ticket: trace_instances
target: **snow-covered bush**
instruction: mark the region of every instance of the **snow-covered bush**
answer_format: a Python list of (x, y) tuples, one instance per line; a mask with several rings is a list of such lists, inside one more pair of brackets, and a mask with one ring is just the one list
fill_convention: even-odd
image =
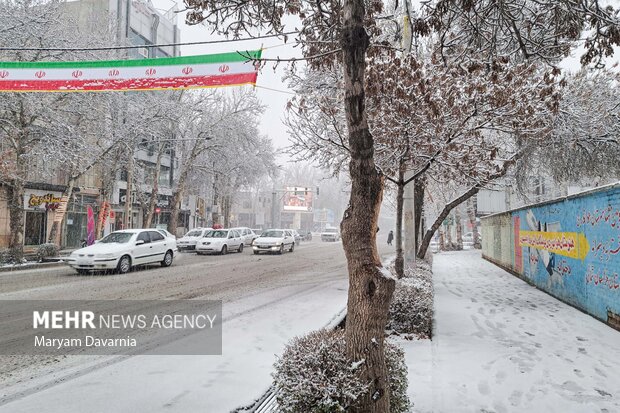
[(405, 357), (403, 349), (399, 346), (386, 339), (385, 346), (385, 357), (389, 375), (390, 401), (390, 413), (407, 413), (410, 409), (410, 401), (407, 395), (408, 386), (407, 373), (407, 367), (405, 361)]
[(45, 244), (40, 244), (37, 249), (37, 253), (36, 254), (38, 261), (42, 261), (45, 258), (53, 257), (57, 257), (59, 252), (59, 249), (57, 245), (52, 243), (43, 243)]
[(397, 281), (395, 290), (390, 307), (388, 324), (387, 328), (398, 334), (413, 334), (423, 338), (430, 338), (432, 333), (433, 303), (433, 297), (432, 274), (429, 263), (422, 260), (420, 260), (415, 268), (405, 268), (405, 277)]
[[(345, 336), (343, 330), (330, 330), (322, 329), (301, 337), (294, 338), (286, 347), (282, 356), (275, 364), (274, 380), (280, 411), (287, 413), (322, 413), (347, 411), (354, 402), (368, 390), (368, 386), (356, 376), (357, 363), (350, 363), (347, 359), (345, 349)], [(409, 403), (407, 396), (407, 372), (403, 352), (398, 346), (386, 342), (386, 362), (390, 376), (391, 408), (392, 413), (404, 413), (408, 411)]]
[(9, 250), (7, 249), (1, 249), (0, 252), (0, 264), (8, 264), (13, 263), (13, 257)]

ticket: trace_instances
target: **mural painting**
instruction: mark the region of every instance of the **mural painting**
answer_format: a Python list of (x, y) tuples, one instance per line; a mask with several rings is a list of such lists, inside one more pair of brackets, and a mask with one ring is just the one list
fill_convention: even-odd
[(571, 304), (602, 320), (606, 320), (609, 313), (620, 314), (620, 189), (615, 189), (593, 193), (586, 196), (569, 198), (560, 202), (540, 205), (511, 212), (513, 225), (513, 236), (515, 249), (513, 269), (541, 289)]

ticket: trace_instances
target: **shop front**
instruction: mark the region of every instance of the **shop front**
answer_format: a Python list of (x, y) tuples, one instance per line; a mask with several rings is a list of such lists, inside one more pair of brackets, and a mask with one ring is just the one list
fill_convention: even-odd
[(24, 221), (24, 246), (36, 246), (47, 242), (47, 236), (51, 228), (55, 211), (60, 207), (62, 192), (50, 191), (35, 189), (27, 189), (25, 193), (24, 202), (24, 208), (25, 212)]

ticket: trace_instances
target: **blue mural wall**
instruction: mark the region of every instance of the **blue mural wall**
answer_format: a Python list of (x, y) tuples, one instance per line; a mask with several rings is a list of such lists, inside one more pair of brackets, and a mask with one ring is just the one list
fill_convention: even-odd
[(523, 276), (538, 287), (600, 319), (606, 321), (609, 311), (620, 315), (620, 188), (615, 188), (566, 199), (562, 201), (512, 212), (514, 227), (514, 266)]

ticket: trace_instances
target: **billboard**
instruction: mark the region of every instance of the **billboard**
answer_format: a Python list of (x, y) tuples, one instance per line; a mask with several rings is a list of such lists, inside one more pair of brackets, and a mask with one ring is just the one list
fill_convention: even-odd
[(313, 204), (313, 197), (312, 188), (308, 187), (287, 187), (284, 196), (283, 211), (290, 211), (313, 212), (312, 202)]

